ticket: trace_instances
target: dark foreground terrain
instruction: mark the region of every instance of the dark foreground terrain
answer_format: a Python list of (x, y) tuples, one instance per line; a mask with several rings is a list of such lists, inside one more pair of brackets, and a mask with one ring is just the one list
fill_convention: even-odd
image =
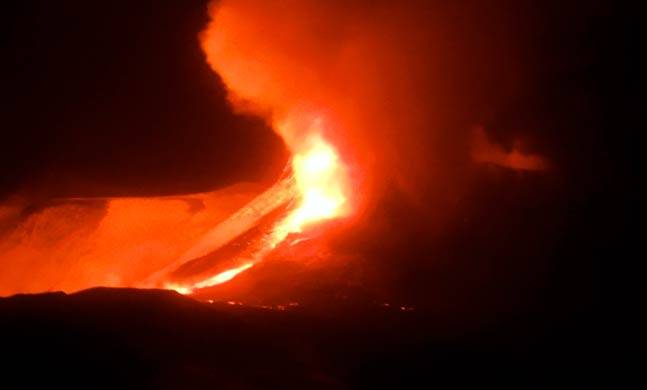
[(0, 332), (3, 360), (1, 371), (4, 383), (15, 383), (20, 387), (42, 384), (52, 387), (79, 385), (86, 387), (193, 388), (399, 388), (486, 386), (500, 384), (515, 388), (578, 387), (588, 384), (606, 385), (609, 371), (593, 318), (578, 317), (577, 321), (549, 321), (534, 315), (492, 323), (474, 324), (470, 327), (415, 310), (365, 303), (346, 303), (323, 308), (292, 306), (273, 309), (221, 303), (200, 302), (169, 291), (97, 288), (69, 295), (57, 293), (0, 298)]

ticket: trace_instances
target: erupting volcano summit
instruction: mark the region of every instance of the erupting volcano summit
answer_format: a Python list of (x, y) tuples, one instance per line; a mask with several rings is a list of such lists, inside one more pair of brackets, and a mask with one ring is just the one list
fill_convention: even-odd
[[(290, 235), (295, 236), (320, 222), (349, 216), (353, 210), (352, 186), (349, 167), (334, 144), (332, 137), (339, 137), (340, 131), (333, 131), (332, 121), (326, 117), (327, 107), (319, 107), (309, 92), (316, 96), (318, 84), (302, 84), (303, 89), (297, 90), (287, 82), (292, 78), (285, 78), (286, 69), (297, 66), (289, 60), (289, 53), (276, 49), (259, 54), (255, 52), (258, 47), (262, 48), (265, 37), (256, 31), (248, 8), (225, 1), (214, 5), (209, 9), (213, 20), (201, 36), (202, 45), (210, 65), (223, 79), (229, 91), (232, 104), (237, 108), (266, 116), (274, 130), (284, 139), (292, 156), (283, 178), (277, 183), (211, 231), (178, 260), (154, 276), (149, 282), (185, 293), (226, 282), (260, 262)], [(185, 275), (178, 280), (176, 271), (225, 246), (261, 223), (265, 222), (262, 231), (254, 239), (237, 243), (242, 247), (228, 260), (232, 267), (211, 274), (202, 268), (198, 275)], [(302, 107), (315, 107), (306, 110)]]

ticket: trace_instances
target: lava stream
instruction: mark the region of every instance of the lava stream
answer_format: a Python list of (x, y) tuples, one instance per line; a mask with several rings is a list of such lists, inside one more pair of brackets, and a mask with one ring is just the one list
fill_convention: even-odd
[(303, 143), (303, 150), (295, 153), (291, 161), (291, 174), (273, 186), (230, 218), (219, 225), (204, 237), (202, 241), (188, 251), (186, 255), (172, 265), (176, 269), (231, 241), (258, 223), (259, 219), (286, 204), (289, 205), (287, 213), (276, 221), (262, 238), (259, 246), (251, 253), (236, 261), (237, 265), (219, 273), (183, 283), (167, 282), (164, 287), (175, 290), (183, 294), (191, 293), (197, 289), (209, 287), (227, 282), (261, 261), (291, 234), (301, 233), (304, 228), (325, 220), (340, 218), (348, 214), (348, 172), (334, 147), (321, 136), (317, 129), (321, 121), (317, 121), (313, 132)]

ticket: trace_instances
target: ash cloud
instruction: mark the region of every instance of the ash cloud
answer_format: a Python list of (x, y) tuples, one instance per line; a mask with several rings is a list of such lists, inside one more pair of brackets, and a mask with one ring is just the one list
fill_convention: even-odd
[[(394, 186), (406, 196), (413, 207), (421, 206), (429, 219), (440, 225), (454, 217), (453, 202), (467, 193), (473, 180), (471, 125), (504, 116), (510, 105), (536, 87), (532, 65), (534, 8), (529, 4), (506, 1), (485, 4), (468, 1), (437, 3), (413, 1), (344, 2), (224, 0), (211, 2), (210, 9), (211, 23), (201, 36), (208, 63), (223, 78), (235, 109), (264, 116), (286, 141), (288, 148), (298, 142), (303, 130), (281, 128), (280, 123), (286, 117), (303, 116), (318, 111), (330, 119), (329, 135), (358, 172), (360, 192), (368, 195), (363, 200), (368, 211), (376, 207), (384, 193)], [(520, 167), (525, 164), (543, 168), (545, 159), (530, 158), (530, 163), (516, 150), (507, 156), (501, 153), (494, 158), (499, 165)], [(535, 119), (529, 117), (529, 127), (542, 131)], [(509, 137), (521, 137), (517, 129), (506, 129)], [(545, 149), (550, 143), (530, 145)]]

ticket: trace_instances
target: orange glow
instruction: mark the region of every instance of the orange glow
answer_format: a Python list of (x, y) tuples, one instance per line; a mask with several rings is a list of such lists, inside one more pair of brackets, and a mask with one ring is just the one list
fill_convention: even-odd
[(172, 263), (183, 255), (216, 225), (220, 225), (239, 209), (247, 204), (263, 189), (259, 185), (238, 184), (215, 192), (178, 196), (147, 198), (72, 199), (52, 203), (16, 222), (14, 227), (3, 225), (7, 229), (0, 237), (0, 260), (2, 267), (0, 274), (0, 296), (21, 293), (52, 291), (72, 292), (95, 286), (122, 287), (160, 287), (169, 280), (161, 279), (156, 283), (148, 284), (144, 282), (150, 275)]

